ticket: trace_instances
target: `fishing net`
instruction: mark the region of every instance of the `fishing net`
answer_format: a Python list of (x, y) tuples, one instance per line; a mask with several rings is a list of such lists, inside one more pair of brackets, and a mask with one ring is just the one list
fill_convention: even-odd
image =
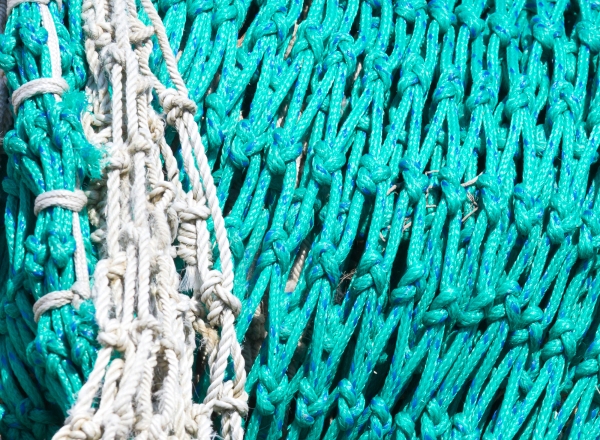
[(469, 0), (267, 0), (11, 0), (0, 9), (7, 22), (0, 40), (0, 66), (8, 90), (0, 91), (0, 126), (6, 127), (0, 156), (2, 224), (0, 242), (0, 434), (7, 439), (371, 439), (595, 439), (600, 437), (600, 334), (599, 323), (600, 173), (598, 167), (600, 136), (600, 4), (593, 0), (483, 1)]

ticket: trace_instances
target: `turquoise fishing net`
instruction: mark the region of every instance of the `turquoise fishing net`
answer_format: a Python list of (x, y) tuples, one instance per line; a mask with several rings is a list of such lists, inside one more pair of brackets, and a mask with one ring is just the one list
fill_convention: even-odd
[[(78, 117), (85, 106), (85, 98), (81, 92), (86, 82), (86, 67), (83, 61), (83, 38), (81, 26), (81, 2), (67, 1), (60, 10), (54, 1), (47, 6), (58, 40), (62, 76), (70, 91), (63, 95), (61, 100), (50, 94), (31, 96), (13, 110), (14, 122), (4, 137), (3, 151), (6, 155), (1, 157), (2, 188), (1, 205), (3, 209), (0, 275), (0, 393), (1, 407), (0, 434), (7, 439), (48, 439), (61, 425), (93, 365), (97, 347), (93, 304), (86, 300), (76, 311), (70, 304), (47, 311), (35, 320), (33, 306), (36, 300), (51, 292), (70, 289), (75, 281), (74, 255), (75, 243), (72, 233), (73, 213), (59, 206), (34, 213), (34, 199), (46, 191), (79, 189), (89, 176), (100, 177), (100, 153), (87, 142)], [(0, 36), (0, 66), (6, 74), (6, 82), (11, 96), (22, 85), (35, 80), (52, 76), (47, 32), (39, 5), (32, 3), (24, 3), (13, 8), (8, 17), (4, 34)], [(89, 239), (90, 229), (85, 209), (79, 217), (88, 259), (88, 270), (92, 274), (96, 258)]]
[[(244, 426), (247, 439), (594, 439), (600, 437), (600, 334), (598, 323), (600, 216), (598, 157), (600, 114), (599, 89), (600, 3), (589, 0), (464, 2), (437, 0), (260, 0), (159, 0), (156, 4), (191, 99), (199, 106), (195, 116), (218, 190), (235, 267), (234, 295), (243, 303), (235, 325), (248, 372), (249, 411)], [(49, 2), (60, 42), (63, 74), (73, 93), (58, 103), (50, 94), (29, 98), (15, 113), (14, 129), (5, 135), (0, 170), (4, 179), (0, 205), (5, 211), (0, 248), (0, 434), (7, 439), (47, 439), (60, 426), (93, 365), (97, 346), (92, 304), (88, 301), (76, 311), (70, 304), (51, 311), (34, 322), (33, 303), (48, 292), (69, 288), (74, 282), (71, 212), (57, 207), (34, 216), (34, 198), (47, 190), (84, 188), (90, 178), (99, 178), (99, 151), (87, 143), (77, 116), (88, 110), (79, 94), (86, 82), (80, 2), (72, 0), (61, 6)], [(23, 83), (51, 74), (38, 5), (26, 2), (12, 11), (0, 43), (0, 61), (11, 94)], [(206, 341), (200, 340), (195, 369), (195, 398), (201, 403), (208, 387), (210, 363)], [(160, 47), (155, 40), (149, 66), (163, 84), (172, 87)], [(80, 215), (90, 274), (96, 261), (85, 209)], [(183, 187), (189, 190), (176, 133), (167, 129), (167, 138), (178, 161)], [(181, 252), (177, 261), (185, 280), (185, 260)], [(140, 20), (150, 23), (140, 6)]]
[[(311, 2), (267, 1), (162, 1), (157, 4), (184, 79), (199, 110), (196, 117), (218, 187), (235, 264), (235, 294), (243, 303), (235, 328), (246, 359), (250, 413), (245, 424), (246, 438), (335, 439), (595, 438), (600, 435), (598, 379), (598, 248), (599, 240), (597, 151), (598, 147), (598, 3), (587, 1), (492, 2), (315, 0)], [(157, 44), (150, 65), (161, 81), (169, 83)]]

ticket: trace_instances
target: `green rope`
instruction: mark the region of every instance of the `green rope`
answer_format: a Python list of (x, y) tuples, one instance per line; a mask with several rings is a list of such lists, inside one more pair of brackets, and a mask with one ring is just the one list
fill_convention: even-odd
[[(235, 294), (244, 304), (236, 327), (249, 371), (247, 386), (252, 411), (246, 423), (247, 438), (335, 439), (418, 438), (597, 438), (600, 434), (596, 388), (600, 347), (597, 316), (598, 176), (596, 169), (598, 138), (598, 4), (594, 2), (503, 2), (392, 1), (316, 0), (305, 3), (272, 0), (249, 5), (241, 2), (188, 2), (186, 19), (180, 2), (158, 3), (183, 77), (197, 106), (200, 131), (217, 180), (235, 263)], [(169, 85), (159, 49), (154, 49), (151, 67), (161, 82)], [(310, 249), (296, 285), (287, 283), (304, 248)]]
[[(99, 176), (99, 154), (85, 139), (78, 117), (84, 107), (84, 98), (81, 93), (86, 81), (80, 12), (82, 3), (68, 1), (60, 11), (54, 1), (48, 5), (58, 38), (62, 76), (70, 88), (61, 101), (49, 94), (37, 95), (25, 100), (15, 111), (14, 128), (4, 137), (4, 150), (8, 156), (3, 188), (6, 193), (5, 226), (6, 247), (2, 255), (3, 275), (0, 315), (0, 354), (2, 365), (2, 383), (0, 397), (4, 413), (0, 426), (0, 434), (9, 439), (46, 439), (57, 429), (75, 400), (77, 392), (93, 366), (97, 347), (93, 304), (86, 300), (77, 311), (70, 304), (44, 313), (36, 324), (32, 310), (34, 302), (50, 292), (70, 289), (75, 280), (73, 256), (75, 245), (72, 231), (72, 212), (59, 206), (43, 210), (35, 217), (33, 210), (34, 198), (47, 191), (79, 189), (87, 176)], [(52, 77), (47, 31), (43, 24), (39, 6), (34, 3), (25, 3), (14, 8), (8, 18), (5, 32), (0, 38), (0, 66), (6, 74), (10, 94), (33, 79)], [(79, 213), (90, 274), (96, 261), (89, 237), (90, 232), (86, 211)]]

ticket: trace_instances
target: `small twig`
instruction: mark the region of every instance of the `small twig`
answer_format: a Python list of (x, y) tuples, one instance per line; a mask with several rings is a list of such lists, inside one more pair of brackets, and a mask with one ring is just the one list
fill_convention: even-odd
[(476, 183), (478, 179), (483, 173), (482, 171), (481, 173), (477, 175), (477, 176), (470, 180), (461, 184), (461, 186), (466, 187), (470, 186)]
[(468, 214), (464, 217), (463, 217), (461, 221), (464, 223), (466, 220), (476, 212), (478, 211), (478, 207), (477, 207)]

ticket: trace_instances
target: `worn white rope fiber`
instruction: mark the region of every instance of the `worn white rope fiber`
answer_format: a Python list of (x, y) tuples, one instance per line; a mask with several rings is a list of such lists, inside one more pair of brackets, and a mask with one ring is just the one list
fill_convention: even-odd
[[(215, 189), (192, 115), (196, 108), (184, 109), (188, 102), (161, 87), (147, 68), (153, 30), (138, 21), (134, 1), (85, 2), (83, 9), (86, 37), (86, 55), (92, 74), (87, 90), (92, 99), (91, 117), (84, 117), (84, 130), (94, 143), (104, 143), (110, 153), (105, 200), (96, 223), (106, 230), (97, 234), (105, 239), (104, 258), (97, 264), (93, 293), (101, 347), (94, 369), (82, 389), (66, 423), (54, 438), (188, 438), (211, 439), (215, 437), (210, 415), (215, 411), (223, 415), (223, 433), (226, 438), (241, 438), (241, 414), (247, 410), (243, 388), (245, 377), (244, 366), (233, 328), (234, 313), (239, 312), (239, 301), (230, 294), (233, 278), (231, 258)], [(185, 195), (180, 185), (176, 162), (164, 138), (163, 126), (151, 107), (151, 85), (156, 85), (161, 104), (167, 113), (167, 122), (177, 127), (190, 164), (192, 146), (201, 164), (200, 174), (190, 168), (195, 190)], [(224, 359), (212, 376), (212, 389), (202, 405), (192, 401), (192, 373), (195, 345), (194, 329), (211, 338), (211, 358)], [(171, 246), (176, 236), (183, 237), (187, 235), (199, 280), (192, 300), (177, 290), (179, 282), (173, 259), (178, 252)], [(210, 216), (214, 222), (223, 273), (212, 269), (210, 238), (206, 222)], [(223, 383), (224, 373), (230, 353), (234, 359), (237, 380)], [(206, 303), (212, 325), (221, 329), (221, 337), (201, 319), (199, 301)], [(111, 110), (106, 105), (108, 82), (112, 87)], [(180, 77), (175, 83), (183, 87)], [(162, 171), (161, 154), (166, 172)], [(232, 350), (232, 340), (238, 346)], [(111, 361), (117, 351), (119, 356)]]
[[(187, 97), (187, 90), (177, 68), (177, 63), (171, 51), (163, 23), (150, 0), (142, 0), (142, 4), (156, 32), (157, 39), (165, 60), (171, 81), (175, 84), (176, 90), (165, 88), (155, 81), (161, 104), (167, 114), (167, 122), (177, 128), (186, 171), (192, 184), (194, 196), (198, 200), (206, 198), (213, 219), (220, 256), (222, 273), (212, 270), (209, 253), (210, 243), (205, 221), (196, 221), (196, 231), (198, 239), (197, 248), (197, 264), (200, 286), (194, 293), (194, 299), (200, 297), (200, 301), (209, 307), (208, 321), (213, 328), (220, 328), (220, 339), (217, 345), (213, 346), (209, 354), (210, 382), (202, 408), (205, 412), (200, 423), (210, 425), (213, 410), (222, 416), (222, 435), (226, 438), (243, 439), (242, 419), (247, 413), (247, 395), (244, 388), (246, 379), (245, 364), (235, 330), (234, 323), (241, 307), (240, 301), (232, 294), (233, 278), (231, 255), (223, 218), (216, 195), (215, 187), (197, 125), (194, 120), (195, 104)], [(232, 359), (235, 375), (233, 380), (224, 381), (230, 355)], [(194, 164), (194, 156), (199, 168), (199, 177)]]

